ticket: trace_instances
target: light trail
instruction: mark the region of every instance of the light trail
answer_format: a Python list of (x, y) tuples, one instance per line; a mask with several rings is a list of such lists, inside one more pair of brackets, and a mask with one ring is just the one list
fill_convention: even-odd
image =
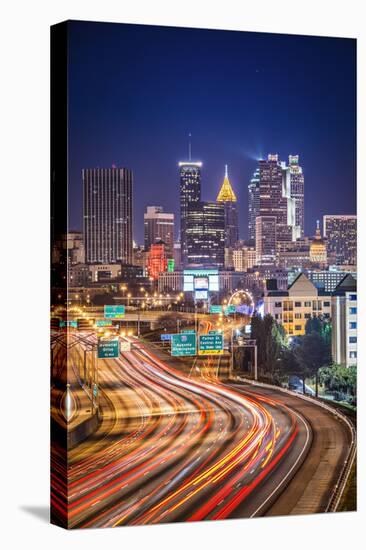
[[(69, 527), (103, 527), (127, 524), (144, 524), (174, 521), (193, 521), (228, 517), (268, 477), (279, 462), (284, 460), (298, 437), (299, 417), (282, 404), (264, 396), (244, 395), (231, 387), (220, 383), (214, 374), (212, 359), (208, 359), (199, 379), (189, 378), (159, 359), (147, 346), (140, 343), (138, 347), (114, 360), (99, 360), (99, 386), (103, 420), (96, 433), (68, 453), (68, 463), (66, 472), (57, 449), (53, 454), (52, 502), (60, 515), (65, 515), (67, 510)], [(74, 333), (69, 342), (81, 358), (85, 346), (97, 342), (92, 334)], [(62, 479), (66, 474), (68, 483), (67, 488)]]

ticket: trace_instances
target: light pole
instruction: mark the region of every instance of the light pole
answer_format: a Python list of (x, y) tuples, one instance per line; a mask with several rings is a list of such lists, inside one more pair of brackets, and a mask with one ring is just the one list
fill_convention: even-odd
[[(231, 356), (230, 367), (230, 371), (233, 372), (234, 368), (234, 352), (233, 337), (233, 333), (234, 329), (232, 327), (231, 330)], [(229, 371), (229, 379), (231, 373)]]
[(137, 335), (139, 339), (140, 335), (140, 309), (138, 309), (138, 313), (137, 314), (138, 318), (137, 329)]
[(195, 319), (195, 332), (198, 333), (197, 318), (197, 303), (195, 298), (194, 303)]
[(254, 378), (256, 382), (258, 379), (258, 374), (257, 357), (257, 346), (255, 343), (254, 350)]

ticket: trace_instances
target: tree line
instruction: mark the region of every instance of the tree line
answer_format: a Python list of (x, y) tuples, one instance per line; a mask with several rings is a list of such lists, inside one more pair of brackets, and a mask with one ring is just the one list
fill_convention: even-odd
[(279, 385), (286, 379), (296, 376), (302, 380), (303, 392), (306, 393), (305, 384), (306, 379), (315, 379), (315, 395), (318, 396), (319, 384), (324, 385), (329, 390), (356, 395), (356, 367), (345, 368), (332, 363), (331, 346), (331, 323), (328, 319), (316, 317), (308, 319), (305, 328), (305, 336), (287, 336), (284, 329), (271, 315), (267, 314), (262, 318), (259, 314), (254, 314), (251, 321), (251, 337), (256, 340), (257, 346), (258, 375), (260, 379)]

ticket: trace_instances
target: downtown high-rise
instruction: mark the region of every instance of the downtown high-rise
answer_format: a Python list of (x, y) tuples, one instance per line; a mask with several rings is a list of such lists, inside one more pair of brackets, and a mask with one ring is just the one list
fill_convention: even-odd
[(259, 214), (260, 198), (260, 172), (258, 167), (254, 173), (252, 177), (248, 186), (248, 239), (255, 242), (256, 238), (256, 219)]
[(323, 235), (326, 240), (329, 259), (329, 263), (333, 263), (337, 265), (357, 265), (357, 215), (323, 215)]
[(117, 263), (128, 264), (132, 263), (132, 238), (133, 186), (133, 178), (132, 171), (127, 168), (95, 168), (82, 170), (83, 192), (83, 221), (85, 256), (86, 263), (112, 264)]
[[(259, 264), (266, 263), (275, 262), (276, 250), (277, 243), (290, 242), (296, 240), (300, 235), (300, 227), (296, 225), (295, 206), (295, 200), (291, 195), (291, 182), (290, 171), (284, 162), (280, 162), (277, 154), (269, 154), (267, 160), (259, 160), (259, 208), (256, 219), (256, 242), (257, 258)], [(275, 218), (275, 235), (270, 233)], [(267, 249), (262, 262), (261, 251)], [(270, 248), (267, 243), (271, 243)], [(269, 250), (273, 251), (269, 255)], [(260, 228), (260, 234), (257, 233)]]
[(300, 228), (300, 236), (303, 237), (304, 235), (304, 176), (302, 168), (299, 164), (299, 155), (289, 155), (288, 169), (289, 178), (290, 196), (295, 202), (295, 225)]
[(186, 222), (189, 208), (198, 204), (201, 200), (201, 174), (202, 162), (194, 162), (190, 160), (191, 154), (189, 154), (189, 160), (187, 161), (179, 162), (180, 188), (180, 229), (181, 251), (181, 261), (184, 266), (187, 262), (187, 250), (186, 227)]
[(186, 223), (186, 240), (187, 252), (185, 266), (192, 267), (208, 267), (223, 268), (225, 257), (225, 209), (223, 203), (205, 201), (196, 203), (190, 206), (187, 212)]
[(225, 172), (224, 179), (216, 200), (224, 206), (225, 218), (225, 248), (233, 248), (239, 240), (238, 223), (237, 203), (237, 199), (228, 177), (228, 168), (225, 164)]
[(174, 213), (166, 213), (161, 206), (147, 206), (146, 211), (144, 214), (144, 241), (145, 251), (149, 251), (152, 244), (153, 245), (160, 241), (164, 242), (165, 248), (165, 252), (168, 258), (174, 258)]

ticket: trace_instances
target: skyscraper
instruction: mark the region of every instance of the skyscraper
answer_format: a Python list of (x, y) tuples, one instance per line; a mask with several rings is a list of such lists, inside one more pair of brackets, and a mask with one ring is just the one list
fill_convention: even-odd
[(256, 227), (256, 218), (259, 214), (260, 198), (260, 172), (258, 167), (254, 173), (252, 177), (248, 186), (248, 239), (255, 242), (256, 237), (255, 233)]
[(290, 242), (300, 237), (300, 227), (296, 225), (295, 206), (295, 199), (291, 197), (291, 184), (290, 171), (284, 162), (280, 162), (277, 154), (269, 154), (268, 159), (259, 161), (259, 216), (263, 217), (272, 216), (276, 216), (276, 242)]
[(189, 207), (198, 203), (201, 199), (201, 172), (202, 162), (192, 162), (189, 153), (189, 161), (179, 162), (180, 176), (180, 226), (181, 248), (181, 252), (182, 264), (185, 265), (187, 261), (186, 225), (186, 219)]
[(357, 265), (357, 215), (324, 215), (323, 220), (323, 234), (327, 241), (327, 246), (329, 259), (329, 263), (333, 263), (337, 265)]
[(257, 216), (256, 221), (256, 263), (259, 265), (274, 265), (276, 260), (277, 224), (277, 220), (276, 216)]
[(83, 190), (83, 216), (84, 236), (86, 263), (103, 263), (107, 264), (118, 263), (130, 264), (132, 260), (132, 224), (133, 178), (131, 170), (124, 168), (114, 168), (95, 168), (82, 170)]
[(186, 266), (195, 267), (224, 267), (225, 233), (225, 211), (223, 203), (211, 202), (198, 202), (189, 207), (185, 221), (186, 225), (186, 243), (187, 249)]
[(299, 164), (299, 155), (289, 155), (289, 163), (288, 168), (290, 180), (290, 196), (295, 202), (295, 225), (300, 228), (300, 236), (303, 237), (304, 235), (304, 176), (302, 168)]
[(148, 206), (144, 215), (144, 242), (146, 251), (150, 250), (151, 245), (161, 241), (165, 244), (165, 253), (168, 258), (173, 258), (174, 236), (174, 213), (167, 213), (163, 212), (163, 208), (160, 206)]
[(278, 159), (278, 155), (269, 154), (268, 159), (259, 161), (260, 183), (259, 212), (259, 216), (275, 216), (278, 224), (279, 228), (283, 229), (287, 225), (287, 199), (284, 195), (283, 191), (284, 187), (284, 171)]
[(228, 169), (226, 164), (225, 167), (225, 174), (224, 179), (216, 200), (218, 202), (223, 204), (225, 213), (225, 248), (233, 248), (239, 239), (238, 226), (237, 203), (237, 198), (231, 186), (228, 176)]

